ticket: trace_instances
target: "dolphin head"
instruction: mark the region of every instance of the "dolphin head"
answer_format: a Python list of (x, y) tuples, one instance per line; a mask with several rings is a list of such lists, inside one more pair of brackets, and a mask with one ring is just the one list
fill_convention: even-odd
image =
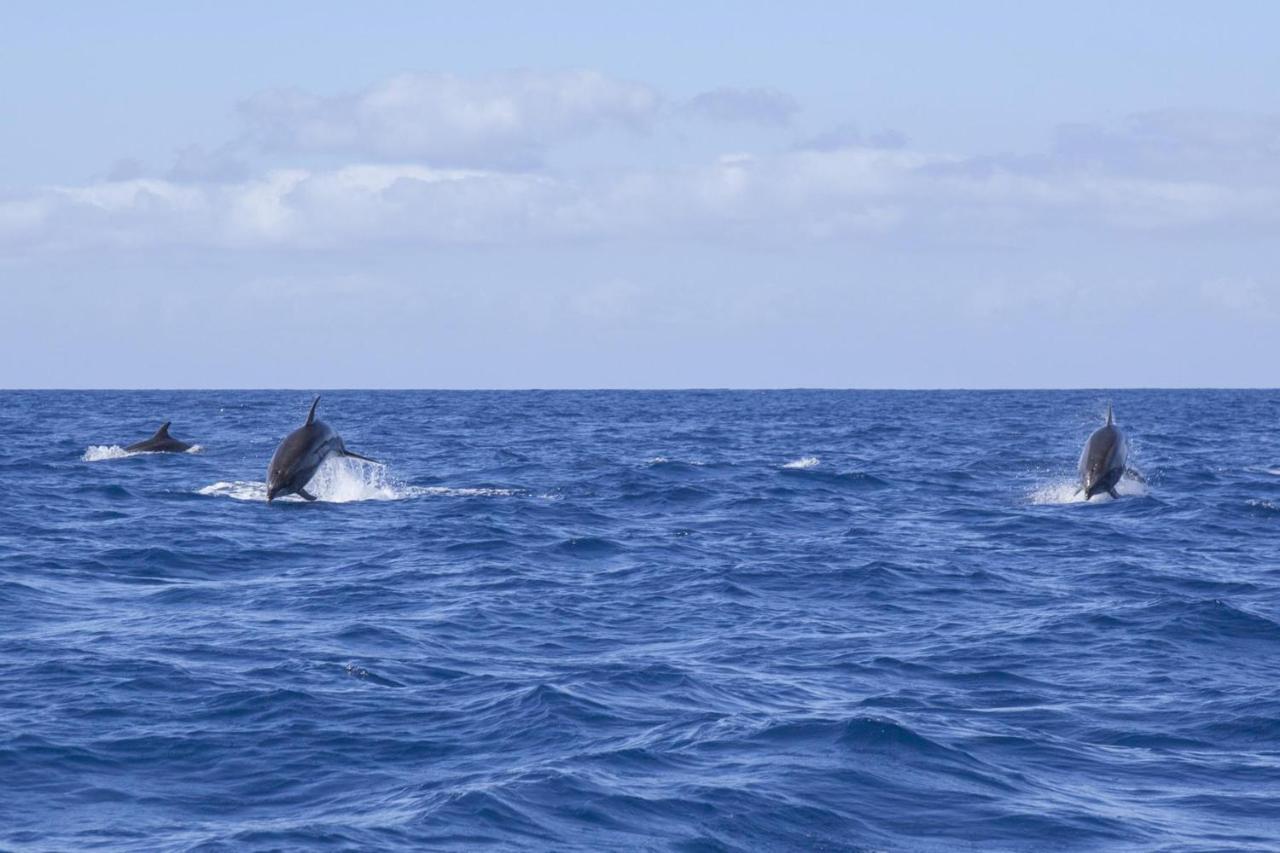
[(283, 441), (271, 458), (266, 473), (267, 498), (269, 502), (279, 495), (286, 494), (293, 490), (288, 486), (293, 479), (294, 461), (297, 456), (297, 447), (299, 443), (296, 431)]
[(268, 465), (266, 481), (268, 502), (279, 496), (287, 494), (293, 491), (292, 484), (294, 480), (294, 454), (286, 441), (273, 457)]

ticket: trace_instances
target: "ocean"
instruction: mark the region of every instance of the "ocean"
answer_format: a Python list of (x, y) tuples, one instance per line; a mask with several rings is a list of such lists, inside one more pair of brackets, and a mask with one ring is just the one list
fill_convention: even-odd
[[(301, 391), (0, 392), (0, 850), (982, 850), (1280, 850), (1280, 391), (1119, 391), (1014, 392), (705, 391), (324, 392), (318, 412), (354, 450), (384, 462), (330, 461), (312, 484), (319, 501), (265, 500), (264, 468), (280, 438), (304, 422), (312, 394)], [(1076, 458), (1111, 401), (1145, 481), (1123, 480), (1119, 500), (1074, 495)], [(129, 455), (119, 448), (149, 436), (164, 419), (192, 453)]]

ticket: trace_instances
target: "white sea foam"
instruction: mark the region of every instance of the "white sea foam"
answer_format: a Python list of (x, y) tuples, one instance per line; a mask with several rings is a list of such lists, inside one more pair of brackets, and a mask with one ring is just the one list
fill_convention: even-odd
[[(1086, 498), (1077, 478), (1063, 478), (1043, 482), (1030, 493), (1030, 499), (1033, 504), (1048, 505), (1086, 503)], [(1122, 496), (1144, 496), (1150, 493), (1147, 486), (1138, 480), (1124, 476), (1116, 486), (1116, 491)], [(1114, 500), (1107, 494), (1095, 494), (1091, 502), (1097, 503)]]
[(449, 487), (420, 487), (412, 486), (408, 487), (413, 496), (439, 496), (462, 497), (505, 497), (518, 496), (524, 494), (521, 490), (508, 488), (468, 487), (457, 488)]
[(90, 445), (82, 456), (82, 461), (93, 462), (125, 458), (138, 454), (126, 451), (123, 447), (116, 445)]
[(646, 460), (646, 464), (653, 466), (662, 465), (673, 463), (687, 465), (697, 467), (704, 467), (708, 463), (698, 460), (674, 460), (668, 457), (659, 455)]
[[(320, 468), (307, 486), (307, 490), (321, 502), (344, 503), (360, 501), (391, 501), (419, 497), (445, 496), (464, 497), (493, 497), (516, 496), (522, 494), (519, 490), (500, 488), (456, 488), (436, 486), (426, 487), (407, 485), (396, 480), (383, 465), (360, 462), (352, 459), (331, 457)], [(257, 481), (221, 481), (199, 489), (198, 494), (225, 497), (243, 501), (266, 501), (266, 483)], [(275, 500), (305, 502), (300, 495), (280, 496)]]
[(815, 456), (807, 456), (785, 463), (782, 467), (786, 469), (810, 469), (816, 467), (820, 464), (819, 458)]
[[(127, 458), (142, 455), (153, 455), (149, 451), (128, 451), (117, 445), (90, 445), (81, 457), (81, 461), (93, 462)], [(194, 454), (203, 452), (203, 447), (199, 445), (192, 445), (185, 453)]]

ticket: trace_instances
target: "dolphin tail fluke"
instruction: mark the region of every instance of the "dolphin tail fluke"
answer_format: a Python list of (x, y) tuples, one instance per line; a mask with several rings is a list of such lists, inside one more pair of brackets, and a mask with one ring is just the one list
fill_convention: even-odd
[(310, 409), (306, 423), (309, 426), (314, 422), (316, 409), (320, 398), (318, 394), (314, 399)]
[(349, 457), (371, 463), (381, 465), (382, 463), (378, 460), (367, 457), (344, 448), (341, 452), (341, 456)]

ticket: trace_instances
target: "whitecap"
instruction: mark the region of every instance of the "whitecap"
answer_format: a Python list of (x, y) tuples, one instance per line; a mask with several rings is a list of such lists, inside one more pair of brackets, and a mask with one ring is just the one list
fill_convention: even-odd
[(782, 467), (785, 469), (798, 469), (802, 470), (809, 469), (816, 467), (820, 464), (819, 458), (815, 456), (807, 456), (787, 462)]
[(412, 495), (431, 496), (474, 497), (509, 497), (523, 494), (522, 490), (507, 488), (469, 487), (456, 488), (452, 487), (418, 487), (412, 486), (408, 488)]

